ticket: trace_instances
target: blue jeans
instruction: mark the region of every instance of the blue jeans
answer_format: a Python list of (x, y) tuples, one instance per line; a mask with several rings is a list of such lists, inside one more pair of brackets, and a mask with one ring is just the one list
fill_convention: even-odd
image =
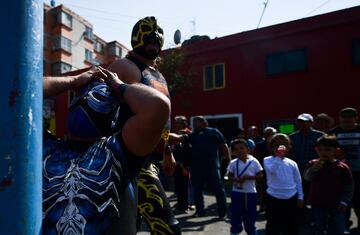
[(242, 232), (243, 228), (242, 223), (244, 224), (245, 230), (247, 234), (251, 235), (256, 234), (256, 229), (255, 225), (257, 214), (256, 208), (257, 200), (257, 193), (244, 193), (232, 191), (231, 196), (232, 203), (231, 206), (231, 214), (232, 212), (231, 221), (231, 233), (237, 234)]
[(313, 206), (312, 209), (313, 216), (315, 220), (315, 234), (318, 235), (323, 234), (323, 231), (327, 230), (329, 235), (330, 234), (339, 235), (343, 235), (345, 231), (345, 213), (343, 213), (336, 209), (332, 208), (325, 208)]

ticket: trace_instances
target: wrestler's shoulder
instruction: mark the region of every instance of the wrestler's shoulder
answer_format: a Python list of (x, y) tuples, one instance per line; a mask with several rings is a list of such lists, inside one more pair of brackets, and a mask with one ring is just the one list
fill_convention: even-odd
[(125, 58), (121, 58), (113, 62), (108, 68), (111, 71), (117, 73), (121, 80), (127, 83), (139, 82), (141, 78), (141, 74), (138, 68), (135, 63)]

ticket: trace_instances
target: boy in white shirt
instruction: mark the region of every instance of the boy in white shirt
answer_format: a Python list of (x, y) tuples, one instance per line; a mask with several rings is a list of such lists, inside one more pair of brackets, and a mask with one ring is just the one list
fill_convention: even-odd
[(257, 194), (255, 184), (255, 180), (262, 178), (262, 169), (261, 165), (256, 158), (248, 154), (250, 150), (247, 141), (243, 139), (237, 139), (231, 142), (232, 159), (227, 169), (229, 179), (233, 181), (233, 186), (231, 196), (232, 203), (231, 204), (231, 235), (241, 234), (243, 228), (243, 224), (248, 235), (252, 235), (256, 234), (256, 229), (255, 225), (257, 213), (256, 209), (257, 199)]
[(267, 213), (266, 235), (276, 235), (280, 234), (289, 235), (298, 235), (297, 216), (298, 207), (302, 208), (304, 206), (303, 199), (304, 198), (301, 181), (301, 176), (297, 164), (292, 160), (286, 157), (291, 148), (291, 142), (288, 136), (284, 134), (277, 134), (272, 137), (270, 144), (273, 154), (274, 155), (264, 158), (264, 167), (267, 178)]

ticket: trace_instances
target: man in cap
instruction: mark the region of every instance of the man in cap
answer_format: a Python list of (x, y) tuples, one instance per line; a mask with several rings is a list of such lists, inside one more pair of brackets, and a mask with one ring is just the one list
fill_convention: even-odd
[[(145, 219), (152, 234), (181, 234), (179, 223), (175, 218), (165, 193), (158, 176), (159, 172), (160, 161), (162, 160), (162, 166), (165, 172), (171, 174), (174, 172), (176, 164), (168, 142), (170, 127), (170, 115), (168, 121), (164, 126), (162, 136), (157, 148), (150, 155), (150, 160), (146, 162), (141, 171), (138, 178), (139, 202), (138, 206), (140, 215)], [(151, 87), (161, 92), (169, 98), (169, 93), (166, 80), (157, 68), (157, 64), (164, 41), (163, 34), (163, 30), (159, 25), (156, 18), (152, 16), (148, 16), (138, 21), (133, 28), (131, 38), (131, 43), (133, 50), (124, 58), (115, 61), (109, 66), (109, 70), (115, 72), (127, 84), (141, 83)]]
[[(68, 116), (68, 132), (66, 140), (57, 139), (49, 133), (44, 133), (43, 152), (43, 234), (94, 234), (98, 235), (121, 234), (136, 235), (136, 212), (137, 206), (135, 180), (141, 165), (148, 153), (152, 151), (160, 137), (170, 111), (170, 103), (168, 98), (159, 92), (146, 86), (137, 84), (133, 85), (124, 84), (117, 75), (106, 70), (100, 68), (95, 72), (89, 71), (77, 76), (61, 77), (45, 77), (44, 82), (44, 97), (57, 95), (63, 92), (80, 88), (80, 90), (71, 103)], [(122, 114), (122, 108), (126, 105), (130, 107), (132, 114), (124, 119), (121, 130), (114, 130), (114, 124)], [(93, 81), (93, 77), (99, 77), (99, 81)]]
[[(360, 125), (357, 123), (358, 119), (358, 112), (355, 108), (351, 107), (347, 107), (342, 109), (339, 113), (339, 117), (340, 125), (330, 130), (330, 134), (335, 134), (337, 137), (341, 151), (339, 158), (345, 159), (345, 161), (349, 166), (352, 172), (354, 184), (353, 207), (357, 217), (359, 221), (360, 217)], [(358, 227), (359, 229), (359, 223), (358, 221)]]
[[(313, 129), (313, 124), (314, 120), (311, 114), (305, 113), (301, 113), (297, 118), (297, 124), (298, 130), (289, 136), (292, 144), (292, 150), (290, 155), (293, 160), (297, 163), (301, 176), (303, 175), (305, 167), (310, 160), (317, 158), (317, 154), (315, 150), (315, 146), (317, 139), (324, 135), (324, 133), (320, 131)], [(302, 183), (304, 195), (304, 201), (307, 201), (308, 191), (310, 186), (309, 183), (303, 180)], [(305, 223), (305, 211), (302, 207), (299, 211), (298, 217), (299, 216), (300, 223)], [(312, 223), (312, 221), (309, 222)]]
[(289, 136), (291, 140), (292, 146), (292, 151), (291, 156), (293, 160), (297, 163), (301, 174), (302, 174), (305, 167), (308, 162), (313, 159), (318, 157), (315, 151), (315, 144), (318, 138), (322, 136), (324, 133), (320, 131), (316, 130), (312, 128), (313, 124), (313, 116), (307, 113), (302, 113), (297, 118), (297, 123), (298, 131), (294, 132)]

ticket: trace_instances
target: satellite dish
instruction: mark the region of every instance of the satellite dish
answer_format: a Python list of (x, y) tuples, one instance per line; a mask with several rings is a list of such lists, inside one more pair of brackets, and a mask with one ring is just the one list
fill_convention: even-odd
[(181, 41), (181, 34), (180, 30), (176, 30), (174, 34), (174, 42), (177, 46)]

